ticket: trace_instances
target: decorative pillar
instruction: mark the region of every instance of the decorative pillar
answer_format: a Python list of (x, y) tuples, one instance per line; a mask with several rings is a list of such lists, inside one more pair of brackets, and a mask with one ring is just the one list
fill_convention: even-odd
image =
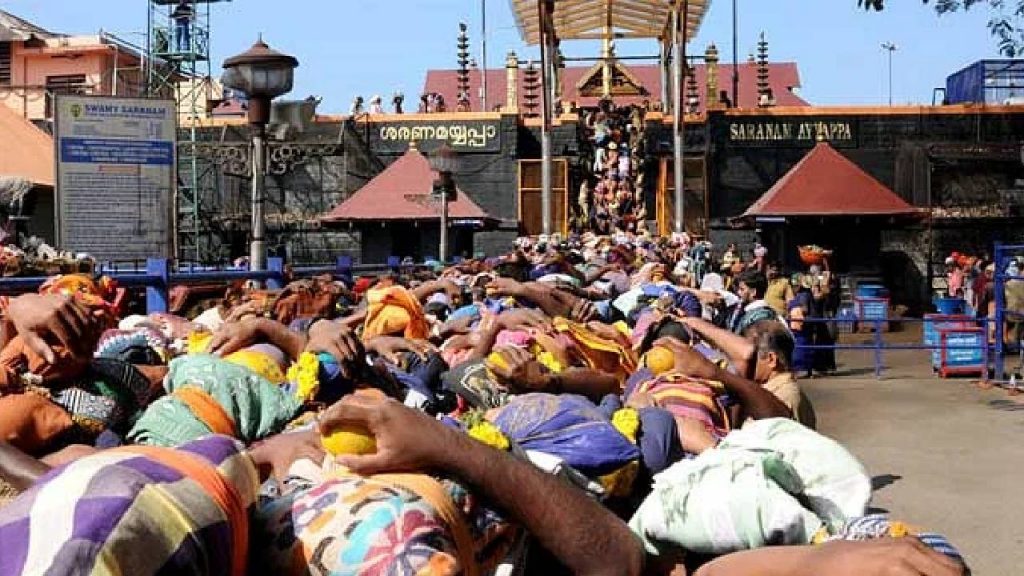
[(539, 73), (533, 62), (529, 62), (524, 73), (524, 94), (523, 99), (527, 117), (537, 117), (537, 112), (539, 95), (537, 92), (540, 87), (540, 82)]
[(688, 66), (686, 72), (686, 92), (687, 112), (690, 114), (695, 114), (699, 113), (700, 105), (699, 91), (695, 76), (695, 68)]
[(465, 23), (460, 23), (459, 26), (460, 31), (458, 36), (457, 45), (457, 61), (459, 65), (457, 72), (457, 83), (458, 87), (457, 104), (457, 110), (462, 111), (466, 108), (470, 100), (469, 89), (470, 91), (469, 78), (469, 45), (468, 28)]
[(771, 98), (771, 90), (769, 80), (768, 43), (764, 32), (761, 32), (758, 43), (757, 68), (757, 83), (758, 107), (767, 107), (772, 105)]
[(514, 51), (509, 51), (506, 58), (506, 70), (507, 80), (506, 84), (507, 88), (506, 95), (505, 112), (510, 113), (518, 113), (518, 92), (519, 70), (519, 63), (517, 55)]
[(602, 64), (602, 96), (610, 99), (612, 90), (612, 82), (614, 54), (614, 43), (609, 34), (608, 32), (603, 40), (602, 51), (603, 66)]
[(719, 54), (716, 45), (712, 42), (705, 51), (706, 73), (706, 101), (709, 109), (719, 107), (718, 80), (718, 70)]

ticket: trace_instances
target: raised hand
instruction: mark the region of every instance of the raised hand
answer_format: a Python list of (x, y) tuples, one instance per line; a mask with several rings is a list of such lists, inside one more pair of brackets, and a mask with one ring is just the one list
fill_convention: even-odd
[(361, 475), (368, 475), (391, 472), (418, 472), (443, 466), (445, 456), (451, 453), (452, 445), (458, 442), (459, 433), (446, 427), (422, 412), (409, 408), (394, 400), (371, 395), (352, 394), (326, 409), (320, 420), (320, 433), (326, 435), (341, 427), (365, 428), (375, 439), (376, 452), (371, 454), (334, 456), (338, 463)]
[(7, 312), (7, 319), (29, 348), (51, 364), (55, 361), (54, 352), (51, 348), (51, 343), (55, 341), (70, 350), (85, 354), (91, 354), (93, 346), (101, 328), (97, 315), (71, 298), (60, 295), (25, 294), (11, 300)]

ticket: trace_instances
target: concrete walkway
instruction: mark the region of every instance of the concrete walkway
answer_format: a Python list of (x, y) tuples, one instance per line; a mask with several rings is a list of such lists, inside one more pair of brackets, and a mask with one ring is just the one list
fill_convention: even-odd
[(894, 518), (946, 535), (960, 548), (977, 576), (1015, 576), (1024, 572), (1024, 395), (1012, 396), (1004, 390), (980, 390), (971, 379), (934, 379), (920, 352), (894, 352), (886, 355), (886, 371), (882, 381), (873, 378), (868, 355), (852, 353), (840, 357), (840, 376), (800, 381), (817, 411), (819, 431), (842, 442), (862, 461), (875, 481), (874, 509), (891, 513)]

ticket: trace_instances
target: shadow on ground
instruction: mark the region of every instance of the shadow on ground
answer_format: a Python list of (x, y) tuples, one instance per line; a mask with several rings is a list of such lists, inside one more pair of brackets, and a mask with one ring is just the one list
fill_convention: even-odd
[(903, 479), (901, 475), (883, 474), (872, 477), (872, 491), (876, 492), (893, 484)]

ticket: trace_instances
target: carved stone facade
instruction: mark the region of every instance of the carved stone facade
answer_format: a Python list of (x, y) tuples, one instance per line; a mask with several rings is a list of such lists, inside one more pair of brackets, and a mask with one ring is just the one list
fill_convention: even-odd
[[(445, 120), (409, 115), (407, 120), (395, 118), (383, 123), (363, 122), (319, 122), (289, 142), (269, 142), (265, 205), (268, 250), (297, 265), (327, 263), (346, 253), (358, 262), (379, 263), (390, 254), (390, 229), (381, 225), (323, 227), (318, 218), (333, 209), (405, 152), (411, 139), (428, 155), (447, 140), (458, 151), (461, 167), (456, 181), (485, 211), (502, 221), (497, 230), (477, 233), (473, 240), (474, 251), (492, 253), (508, 245), (517, 232), (516, 177), (519, 137), (518, 117), (512, 115), (490, 120), (460, 120), (448, 114)], [(250, 150), (246, 125), (204, 128), (197, 153), (217, 169), (205, 171), (200, 188), (203, 252), (207, 261), (226, 260), (246, 254), (250, 221)], [(426, 235), (417, 254), (430, 254), (432, 239)]]

